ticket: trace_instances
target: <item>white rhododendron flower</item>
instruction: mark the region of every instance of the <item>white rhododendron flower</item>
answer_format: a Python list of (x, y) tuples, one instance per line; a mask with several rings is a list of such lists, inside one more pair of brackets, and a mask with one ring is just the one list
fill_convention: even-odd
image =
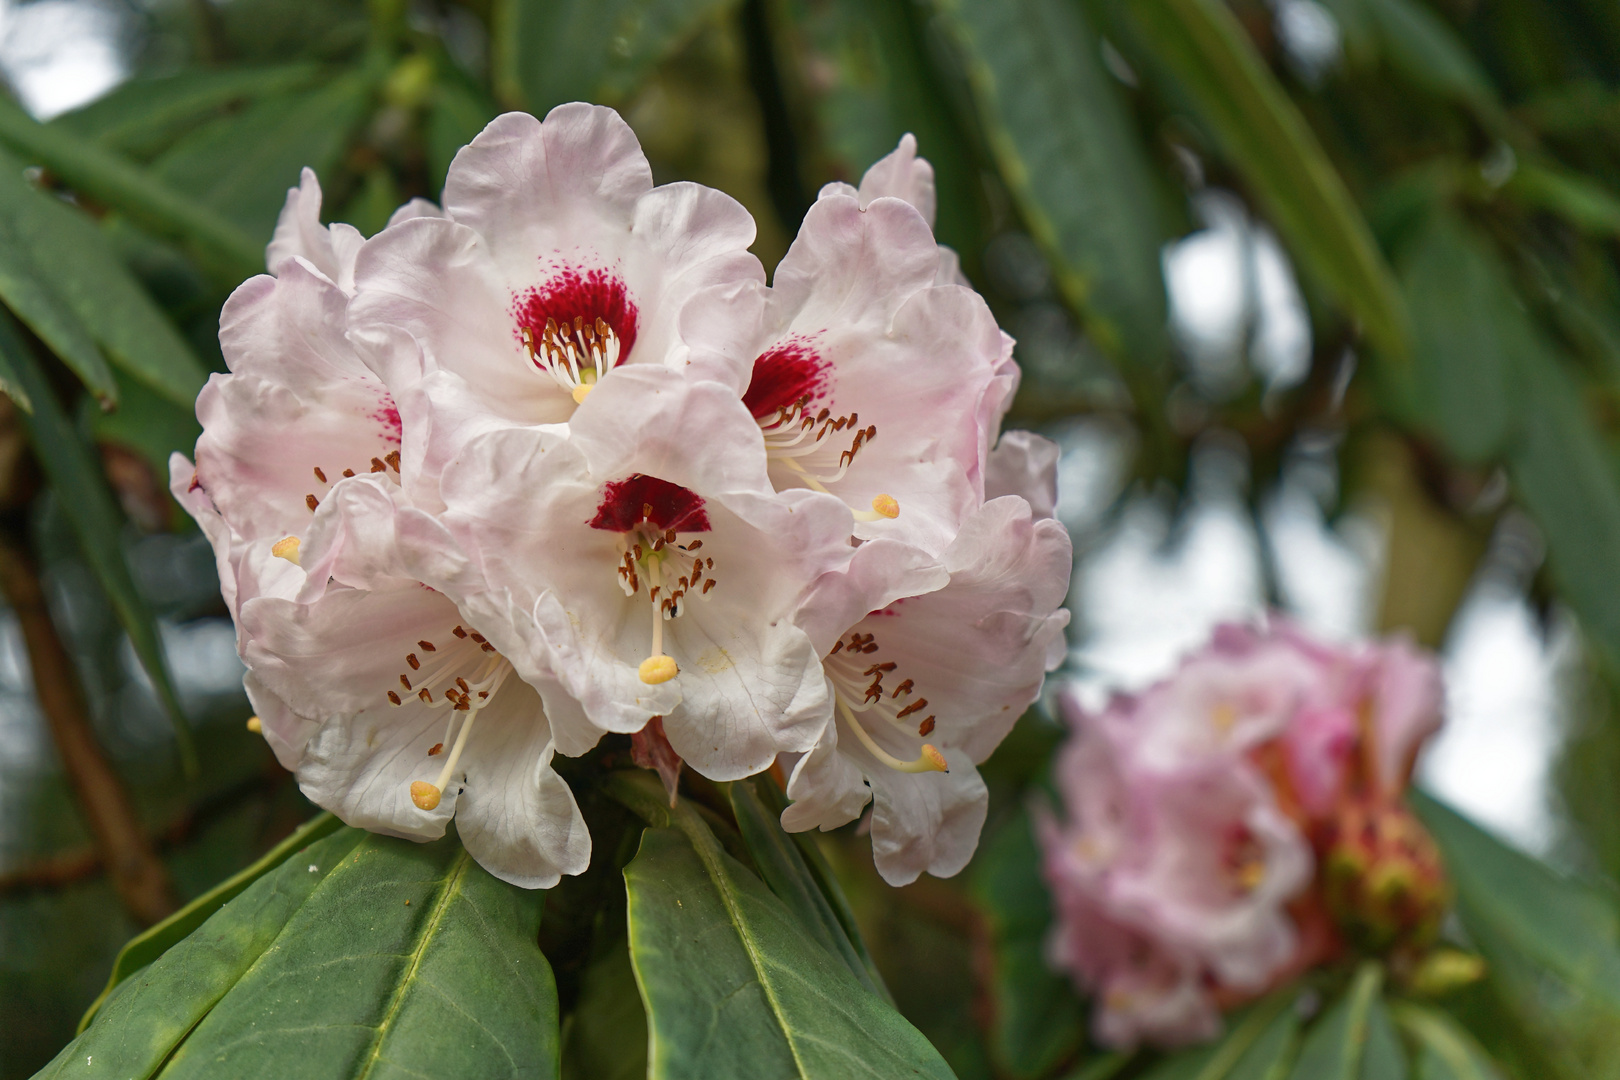
[(1060, 610), (1073, 553), (1067, 532), (1051, 519), (1035, 520), (1023, 499), (1007, 496), (988, 503), (970, 518), (940, 560), (941, 585), (928, 592), (902, 597), (867, 615), (838, 619), (835, 605), (813, 595), (801, 617), (817, 642), (838, 715), (818, 746), (797, 763), (787, 790), (793, 802), (782, 817), (787, 829), (834, 828), (856, 818), (869, 799), (874, 802), (872, 833), (876, 866), (890, 884), (907, 884), (925, 870), (940, 877), (956, 874), (973, 854), (987, 810), (987, 791), (974, 766), (986, 759), (1041, 690), (1044, 674), (1061, 660), (1068, 611)]
[(830, 714), (814, 648), (790, 617), (801, 594), (817, 578), (849, 563), (850, 514), (836, 499), (802, 489), (777, 495), (770, 487), (754, 421), (729, 388), (648, 366), (605, 381), (576, 412), (566, 438), (546, 429), (514, 428), (477, 437), (443, 477), (448, 524), (479, 561), (489, 583), (488, 598), (511, 622), (505, 631), (528, 643), (532, 670), (549, 672), (583, 708), (592, 730), (558, 732), (564, 750), (581, 754), (603, 731), (634, 732), (657, 714), (677, 754), (713, 779), (736, 779), (762, 770), (782, 751), (804, 751), (814, 744)]
[(909, 136), (856, 187), (828, 185), (768, 288), (752, 254), (753, 219), (730, 197), (693, 183), (656, 186), (633, 133), (612, 110), (577, 104), (498, 118), (455, 158), (440, 207), (415, 199), (374, 238), (320, 220), (320, 187), (309, 171), (289, 197), (266, 257), (273, 274), (244, 283), (225, 307), (220, 337), (231, 374), (213, 377), (200, 399), (196, 466), (176, 455), (172, 488), (212, 541), (264, 735), (310, 797), (354, 826), (422, 840), (442, 835), (452, 815), (465, 847), (496, 876), (541, 888), (588, 865), (587, 829), (553, 756), (586, 754), (608, 733), (633, 736), (633, 759), (657, 765), (674, 798), (682, 763), (717, 781), (743, 778), (797, 754), (784, 825), (835, 827), (873, 803), (876, 865), (890, 882), (959, 872), (976, 846), (987, 798), (976, 768), (1000, 742), (1060, 655), (1071, 551), (1054, 512), (1056, 447), (1035, 435), (999, 432), (1018, 380), (1009, 340), (932, 232), (933, 172)]
[[(535, 690), (518, 679), (444, 595), (405, 575), (407, 561), (431, 567), (439, 577), (453, 578), (465, 561), (433, 519), (410, 508), (399, 491), (401, 423), (391, 395), (346, 341), (345, 293), (324, 269), (342, 278), (352, 257), (317, 265), (333, 253), (320, 231), (297, 227), (318, 214), (319, 190), (309, 174), (291, 195), (270, 254), (280, 276), (253, 278), (234, 293), (222, 314), (221, 343), (231, 374), (213, 376), (197, 402), (203, 428), (195, 467), (178, 454), (172, 462), (172, 488), (216, 548), (224, 595), (238, 626), (239, 649), (250, 668), (246, 683), (268, 741), (311, 799), (356, 826), (422, 840), (440, 836), (453, 813), (468, 850), (496, 875), (529, 887), (548, 885), (588, 864), (590, 842), (570, 791), (551, 769), (551, 733)], [(468, 743), (475, 720), (487, 710), (486, 733)]]

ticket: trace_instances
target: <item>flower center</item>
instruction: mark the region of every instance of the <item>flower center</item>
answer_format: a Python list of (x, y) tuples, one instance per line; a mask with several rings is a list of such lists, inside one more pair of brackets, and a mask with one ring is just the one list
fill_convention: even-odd
[(405, 654), (405, 667), (398, 677), (402, 690), (386, 690), (386, 697), (391, 707), (404, 707), (407, 696), (413, 696), (428, 709), (449, 709), (445, 737), (428, 752), (430, 757), (438, 756), (455, 735), (453, 746), (434, 783), (417, 780), (410, 785), (412, 801), (422, 810), (432, 811), (439, 804), (445, 786), (454, 773), (478, 715), (491, 702), (513, 669), (508, 661), (476, 631), (469, 631), (459, 624), (450, 629), (450, 639), (441, 639), (442, 645), (426, 639), (417, 642), (417, 649)]
[[(936, 716), (927, 711), (929, 700), (916, 691), (914, 679), (903, 677), (897, 662), (883, 660), (874, 634), (854, 631), (837, 641), (822, 664), (834, 684), (837, 707), (854, 735), (880, 762), (897, 771), (912, 773), (948, 770), (944, 757), (933, 745), (921, 741), (917, 759), (904, 761), (881, 749), (864, 723), (868, 721), (901, 732), (906, 740), (926, 738), (935, 728)], [(884, 685), (886, 677), (894, 683), (892, 690)], [(925, 714), (921, 720), (911, 719), (920, 712)]]
[(550, 378), (580, 404), (599, 380), (630, 352), (636, 338), (638, 312), (622, 281), (603, 270), (581, 271), (569, 268), (514, 299), (513, 311), (518, 339), (536, 369)]
[(686, 595), (695, 589), (704, 600), (715, 585), (713, 558), (698, 555), (703, 540), (695, 538), (681, 544), (678, 534), (707, 532), (712, 529), (701, 497), (690, 490), (646, 474), (634, 474), (627, 479), (605, 484), (603, 498), (589, 527), (619, 533), (621, 558), (617, 568), (619, 583), (627, 598), (639, 595), (644, 581), (651, 606), (652, 628), (650, 654), (638, 667), (639, 678), (648, 685), (668, 682), (680, 672), (675, 660), (663, 652), (663, 623), (684, 613)]
[[(800, 483), (817, 491), (837, 495), (826, 486), (840, 482), (863, 448), (877, 436), (876, 425), (860, 426), (858, 412), (835, 416), (832, 406), (816, 404), (828, 396), (828, 368), (803, 341), (789, 340), (757, 357), (743, 401), (762, 429), (769, 461), (780, 464)], [(870, 509), (851, 507), (857, 520), (868, 521), (897, 518), (900, 504), (892, 495), (880, 494), (871, 500)]]

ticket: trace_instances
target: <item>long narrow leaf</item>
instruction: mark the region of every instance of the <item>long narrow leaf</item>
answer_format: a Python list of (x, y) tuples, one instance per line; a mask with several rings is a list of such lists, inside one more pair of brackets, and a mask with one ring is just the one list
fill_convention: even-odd
[(1138, 0), (1123, 6), (1156, 59), (1180, 83), (1181, 97), (1214, 134), (1232, 164), (1246, 177), (1300, 264), (1357, 317), (1372, 341), (1389, 357), (1404, 358), (1409, 350), (1406, 311), (1392, 275), (1345, 186), (1299, 112), (1262, 61), (1233, 13), (1220, 0)]
[(121, 544), (121, 519), (92, 450), (80, 438), (57, 401), (43, 371), (20, 335), (9, 314), (0, 313), (0, 349), (20, 386), (34, 406), (27, 425), (38, 458), (78, 538), (84, 556), (107, 595), (174, 726), (182, 764), (187, 774), (196, 774), (196, 759), (192, 736), (172, 684), (156, 621), (134, 584)]
[[(104, 402), (117, 403), (117, 388), (113, 376), (93, 338), (65, 299), (58, 294), (30, 254), (28, 246), (4, 211), (0, 209), (0, 300), (74, 372), (93, 395)], [(0, 169), (8, 166), (1, 160)]]
[(190, 247), (225, 282), (232, 284), (263, 270), (263, 245), (216, 213), (161, 182), (130, 161), (66, 131), (38, 123), (10, 101), (0, 97), (0, 140), (20, 156), (45, 166), (85, 194), (118, 209), (143, 226)]

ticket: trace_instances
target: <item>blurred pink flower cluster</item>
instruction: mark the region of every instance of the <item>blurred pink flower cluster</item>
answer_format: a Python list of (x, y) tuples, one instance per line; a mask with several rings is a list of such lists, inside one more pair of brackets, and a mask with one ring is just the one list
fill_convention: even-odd
[(374, 237), (320, 219), (322, 193), (311, 171), (290, 194), (266, 256), (270, 273), (245, 282), (224, 306), (219, 337), (230, 373), (213, 377), (199, 399), (196, 463), (174, 456), (171, 488), (211, 539), (264, 736), (310, 798), (352, 825), (421, 840), (442, 836), (453, 815), (462, 842), (487, 870), (512, 883), (543, 888), (588, 866), (591, 838), (553, 755), (584, 755), (606, 734), (634, 735), (636, 758), (657, 766), (672, 788), (681, 763), (718, 782), (751, 775), (797, 753), (785, 826), (839, 826), (872, 802), (876, 866), (892, 882), (959, 871), (976, 846), (988, 794), (977, 772), (1060, 658), (1071, 548), (1053, 513), (1056, 447), (1034, 435), (999, 432), (1019, 379), (1010, 340), (933, 235), (934, 174), (909, 135), (861, 181), (824, 188), (767, 287), (749, 211), (724, 193), (692, 183), (657, 184), (632, 130), (613, 110), (571, 103), (540, 120), (518, 112), (497, 118), (453, 160), (440, 206), (413, 199)]
[(1138, 694), (1113, 698), (1101, 711), (1086, 710), (1071, 693), (1063, 703), (1072, 734), (1057, 763), (1057, 781), (1066, 815), (1041, 820), (1045, 872), (1056, 902), (1051, 958), (1094, 997), (1093, 1023), (1097, 1040), (1110, 1046), (1173, 1045), (1209, 1039), (1220, 1031), (1222, 1009), (1264, 992), (1351, 946), (1379, 950), (1421, 941), (1435, 930), (1444, 885), (1432, 845), (1401, 803), (1417, 751), (1441, 723), (1442, 688), (1436, 661), (1403, 638), (1345, 647), (1324, 644), (1276, 620), (1267, 629), (1223, 625), (1207, 648), (1185, 659), (1172, 675)]

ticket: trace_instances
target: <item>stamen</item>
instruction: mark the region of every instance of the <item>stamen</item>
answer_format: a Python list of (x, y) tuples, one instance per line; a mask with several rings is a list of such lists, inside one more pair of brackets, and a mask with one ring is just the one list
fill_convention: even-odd
[(902, 761), (882, 749), (856, 718), (847, 703), (839, 695), (838, 706), (857, 738), (870, 753), (885, 765), (896, 771), (904, 773), (948, 772), (948, 766), (942, 754), (932, 745), (924, 743), (916, 760), (908, 762)]
[(306, 494), (306, 505), (311, 512), (316, 511), (319, 505), (319, 501), (314, 494)]
[(281, 558), (295, 565), (300, 565), (300, 540), (295, 536), (288, 536), (272, 545), (271, 553), (275, 557)]
[(249, 732), (256, 734), (262, 734), (262, 720), (256, 715), (249, 717), (246, 723), (246, 727)]
[(313, 468), (314, 475), (319, 482), (323, 484), (327, 483), (327, 479), (323, 471), (317, 466)]
[(651, 685), (657, 685), (670, 681), (679, 674), (678, 666), (673, 658), (663, 654), (663, 610), (657, 603), (662, 560), (652, 558), (648, 563), (653, 621), (651, 653), (638, 667), (638, 676), (642, 682)]
[(898, 502), (892, 495), (884, 494), (879, 494), (871, 500), (872, 511), (853, 511), (855, 518), (861, 521), (873, 521), (881, 519), (887, 519), (892, 520), (898, 517), (900, 510)]

